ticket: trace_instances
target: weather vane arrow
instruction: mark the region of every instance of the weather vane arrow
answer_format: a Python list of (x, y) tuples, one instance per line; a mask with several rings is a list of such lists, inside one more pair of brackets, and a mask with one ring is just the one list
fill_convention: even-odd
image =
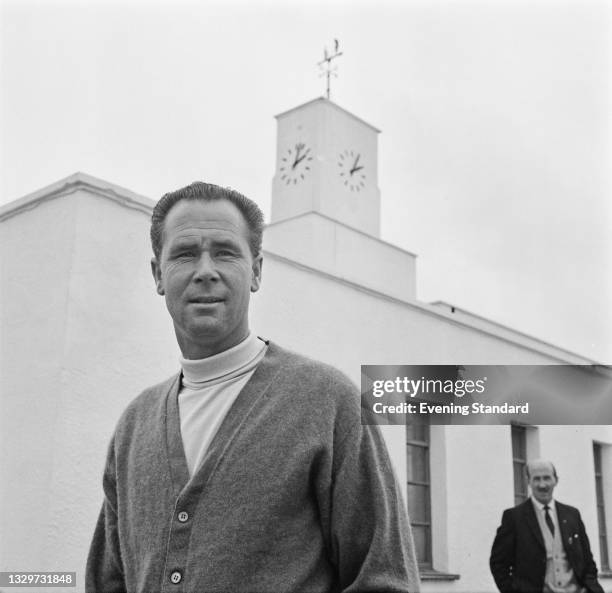
[(330, 55), (326, 47), (324, 47), (324, 59), (316, 64), (324, 71), (319, 76), (326, 76), (326, 95), (327, 99), (330, 99), (330, 79), (332, 75), (337, 77), (337, 66), (332, 67), (331, 61), (343, 55), (343, 53), (339, 51), (339, 41), (334, 38), (334, 53)]

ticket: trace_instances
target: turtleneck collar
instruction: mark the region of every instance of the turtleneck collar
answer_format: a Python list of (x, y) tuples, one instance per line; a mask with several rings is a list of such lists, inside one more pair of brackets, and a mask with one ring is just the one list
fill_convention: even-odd
[(252, 369), (261, 356), (266, 347), (265, 343), (251, 332), (245, 339), (234, 347), (204, 359), (186, 359), (180, 355), (179, 359), (183, 373), (183, 386), (196, 389), (235, 377), (245, 373)]

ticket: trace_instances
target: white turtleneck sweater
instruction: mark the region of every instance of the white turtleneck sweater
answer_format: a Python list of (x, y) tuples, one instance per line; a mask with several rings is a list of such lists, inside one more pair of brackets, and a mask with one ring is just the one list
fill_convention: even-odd
[(182, 441), (190, 476), (193, 476), (203, 459), (210, 443), (237, 396), (248, 381), (266, 352), (267, 345), (251, 332), (244, 341), (228, 350), (207, 358), (195, 360), (179, 358), (183, 373), (182, 382), (178, 397)]

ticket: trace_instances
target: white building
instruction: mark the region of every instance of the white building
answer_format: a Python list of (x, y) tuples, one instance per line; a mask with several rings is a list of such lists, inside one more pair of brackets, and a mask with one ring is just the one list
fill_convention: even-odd
[[(77, 591), (83, 590), (84, 562), (102, 497), (101, 474), (107, 443), (121, 411), (142, 389), (178, 371), (178, 352), (170, 319), (155, 291), (150, 271), (149, 218), (154, 201), (80, 172), (1, 208), (1, 378), (0, 571), (77, 570)], [(278, 116), (278, 141), (271, 219), (264, 236), (263, 288), (252, 299), (251, 325), (257, 333), (292, 349), (336, 365), (359, 384), (361, 364), (596, 364), (588, 359), (441, 302), (430, 304), (416, 301), (416, 256), (379, 239), (380, 195), (377, 185), (377, 130), (326, 99), (317, 99)], [(527, 458), (544, 457), (555, 460), (560, 477), (557, 498), (580, 508), (598, 566), (610, 567), (612, 547), (612, 426), (428, 426), (418, 429), (393, 426), (383, 428), (399, 479), (408, 495), (415, 536), (423, 564), (423, 591), (472, 593), (496, 591), (488, 567), (489, 550), (503, 509), (513, 505), (523, 486), (513, 473)], [(600, 579), (606, 591), (612, 591), (612, 576)]]

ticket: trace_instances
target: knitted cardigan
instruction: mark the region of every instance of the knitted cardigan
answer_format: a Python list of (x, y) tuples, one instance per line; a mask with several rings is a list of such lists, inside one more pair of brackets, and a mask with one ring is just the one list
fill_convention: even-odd
[(86, 576), (87, 593), (202, 593), (365, 592), (418, 592), (418, 576), (406, 510), (395, 481), (382, 437), (377, 427), (361, 425), (359, 397), (355, 387), (340, 371), (270, 344), (267, 353), (225, 417), (199, 469), (190, 480), (181, 440), (177, 398), (181, 374), (144, 391), (123, 413), (110, 444), (103, 480), (105, 496), (89, 553)]

